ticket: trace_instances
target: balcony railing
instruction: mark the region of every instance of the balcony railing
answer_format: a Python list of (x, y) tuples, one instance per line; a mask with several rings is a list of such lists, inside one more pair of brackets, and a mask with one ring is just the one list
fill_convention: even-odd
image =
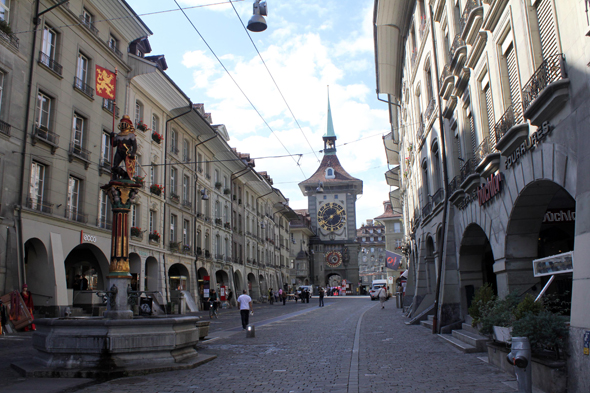
[(448, 192), (450, 196), (460, 188), (461, 181), (461, 177), (460, 176), (456, 176), (449, 182), (448, 187)]
[(14, 48), (18, 50), (19, 48), (19, 40), (16, 36), (15, 34), (8, 34), (2, 31), (0, 31), (0, 41), (3, 41), (14, 47)]
[(0, 133), (10, 136), (11, 132), (11, 125), (1, 120), (0, 121)]
[(113, 100), (103, 98), (103, 108), (108, 111), (108, 112), (113, 113), (113, 106), (115, 109), (115, 116), (118, 117), (119, 117), (119, 107), (115, 105)]
[(99, 228), (108, 229), (108, 230), (112, 229), (112, 224), (111, 220), (104, 218), (97, 218), (96, 223), (96, 224)]
[(57, 74), (61, 76), (63, 67), (53, 59), (49, 56), (41, 51), (39, 53), (39, 62)]
[(473, 10), (481, 5), (479, 1), (477, 0), (468, 0), (464, 8), (461, 19), (463, 22), (461, 28), (461, 32), (465, 26), (466, 21), (469, 19), (469, 16)]
[(434, 206), (435, 206), (442, 202), (443, 200), (444, 194), (444, 190), (443, 188), (439, 188), (432, 196), (432, 202)]
[(99, 169), (109, 172), (111, 171), (111, 163), (109, 159), (102, 157), (101, 157), (99, 161)]
[(82, 223), (87, 223), (88, 218), (87, 214), (85, 214), (81, 212), (77, 209), (71, 208), (67, 208), (64, 216), (65, 218), (70, 220), (75, 221)]
[(475, 162), (478, 166), (484, 158), (488, 155), (492, 153), (496, 152), (495, 143), (490, 135), (483, 140), (477, 148), (474, 154)]
[(425, 113), (425, 117), (427, 121), (430, 120), (430, 119), (435, 108), (435, 100), (432, 98), (429, 103), (426, 109)]
[(91, 98), (93, 98), (94, 94), (94, 89), (88, 85), (88, 84), (77, 77), (75, 77), (74, 80), (74, 88), (78, 89), (79, 90), (86, 95)]
[(91, 153), (90, 151), (73, 142), (70, 143), (70, 148), (69, 153), (72, 155), (85, 161), (90, 161), (90, 157)]
[(421, 118), (417, 133), (417, 139), (418, 141), (422, 140), (424, 136), (425, 126), (424, 122)]
[(450, 50), (451, 56), (451, 58), (454, 58), (456, 51), (460, 48), (466, 46), (465, 41), (462, 39), (460, 34), (457, 34), (454, 39)]
[(422, 216), (426, 217), (427, 216), (432, 213), (432, 204), (429, 200), (424, 207), (422, 209)]
[(420, 40), (423, 41), (428, 30), (427, 28), (428, 26), (425, 15), (421, 19), (420, 27), (419, 28), (419, 32)]
[(177, 155), (179, 152), (179, 150), (177, 146), (173, 145), (171, 145), (170, 151), (175, 154)]
[(565, 68), (565, 59), (563, 54), (556, 54), (545, 59), (526, 84), (523, 89), (523, 110), (526, 111), (532, 103), (548, 85), (559, 80), (567, 78), (567, 74)]
[(443, 69), (440, 77), (439, 88), (439, 89), (441, 92), (442, 93), (443, 88), (445, 84), (445, 80), (450, 76), (452, 75), (451, 72), (450, 65), (448, 64), (446, 64)]
[(53, 212), (53, 204), (45, 200), (43, 200), (43, 198), (39, 196), (32, 197), (28, 196), (26, 204), (27, 208), (38, 211), (43, 213), (52, 214)]
[(224, 257), (224, 255), (222, 254), (215, 254), (215, 259), (221, 261), (223, 261)]
[(98, 29), (95, 27), (92, 21), (88, 21), (85, 17), (84, 15), (80, 15), (79, 18), (81, 22), (81, 24), (88, 28), (91, 31), (96, 35), (100, 34), (99, 33)]
[(192, 202), (187, 200), (183, 200), (182, 205), (184, 207), (188, 209), (191, 209), (192, 207)]
[(112, 51), (120, 58), (124, 57), (123, 56), (123, 53), (115, 46), (109, 42), (107, 42), (107, 44), (111, 50)]
[[(507, 109), (503, 115), (495, 125), (494, 128), (494, 134), (497, 142), (506, 134), (506, 132), (510, 129), (517, 124), (522, 123), (522, 114), (519, 107), (516, 107), (514, 104), (507, 108)], [(515, 109), (520, 112), (515, 116)]]
[(474, 158), (469, 158), (471, 159), (466, 160), (462, 166), (461, 165), (460, 174), (460, 181), (461, 183), (469, 176), (474, 173), (475, 173), (476, 164)]
[(34, 126), (34, 131), (33, 136), (38, 139), (46, 142), (51, 145), (56, 147), (59, 143), (59, 135), (49, 130), (43, 126)]

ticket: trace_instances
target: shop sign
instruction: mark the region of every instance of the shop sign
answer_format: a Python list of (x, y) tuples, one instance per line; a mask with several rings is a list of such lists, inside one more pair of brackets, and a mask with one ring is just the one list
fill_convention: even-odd
[(533, 150), (550, 134), (554, 127), (554, 126), (547, 121), (545, 121), (537, 130), (517, 147), (515, 151), (508, 156), (505, 161), (505, 169), (509, 169), (509, 168), (517, 163), (521, 157), (525, 155), (528, 151)]
[(548, 223), (557, 222), (575, 222), (576, 212), (569, 209), (564, 210), (563, 209), (559, 210), (548, 210), (545, 214), (544, 218), (543, 223), (550, 222)]
[(573, 252), (567, 252), (565, 253), (559, 254), (539, 259), (533, 260), (533, 268), (534, 276), (537, 277), (558, 274), (569, 273), (573, 272)]
[(80, 243), (88, 242), (95, 243), (97, 242), (97, 237), (98, 236), (94, 235), (85, 234), (84, 231), (80, 231), (81, 234), (80, 239)]
[(497, 174), (493, 174), (488, 178), (486, 183), (480, 186), (477, 191), (478, 200), (481, 207), (490, 201), (490, 200), (501, 192), (502, 188), (503, 181), (502, 176), (502, 172)]

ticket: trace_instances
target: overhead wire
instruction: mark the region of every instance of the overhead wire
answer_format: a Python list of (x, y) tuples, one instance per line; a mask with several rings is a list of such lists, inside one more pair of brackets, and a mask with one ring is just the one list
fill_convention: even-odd
[(267, 65), (260, 52), (243, 22), (234, 5), (232, 0), (229, 0), (230, 3), (244, 30), (248, 36), (258, 55), (269, 75), (282, 98), (290, 113), (298, 127), (311, 150), (314, 154), (318, 162), (320, 162), (319, 158), (315, 152), (303, 130), (293, 112), (276, 81), (273, 75)]
[[(276, 138), (288, 154), (291, 154), (287, 147), (284, 144), (256, 107), (237, 82), (209, 44), (191, 20), (186, 13), (178, 3), (177, 0), (174, 1), (191, 25), (219, 63), (236, 86), (262, 120), (267, 127)], [(307, 178), (300, 164), (294, 159), (295, 163), (300, 170), (305, 179)]]

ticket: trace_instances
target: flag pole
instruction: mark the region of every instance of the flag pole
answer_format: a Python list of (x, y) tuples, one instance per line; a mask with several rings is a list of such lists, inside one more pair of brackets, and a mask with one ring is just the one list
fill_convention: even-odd
[[(116, 96), (117, 78), (118, 70), (116, 66), (115, 68), (115, 78), (113, 98), (112, 119), (112, 136), (115, 132), (115, 122), (116, 102)], [(111, 171), (114, 169), (112, 167), (113, 163), (113, 142), (111, 139), (110, 159)]]

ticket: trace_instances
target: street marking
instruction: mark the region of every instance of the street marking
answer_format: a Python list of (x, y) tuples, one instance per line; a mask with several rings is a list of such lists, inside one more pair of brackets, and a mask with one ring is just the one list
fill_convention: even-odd
[(352, 351), (351, 362), (349, 372), (348, 384), (347, 391), (349, 393), (359, 393), (359, 359), (360, 337), (361, 325), (363, 317), (365, 313), (377, 305), (372, 305), (374, 306), (369, 307), (363, 311), (358, 320), (355, 335), (353, 347)]
[(273, 372), (286, 372), (286, 370), (273, 370)]

